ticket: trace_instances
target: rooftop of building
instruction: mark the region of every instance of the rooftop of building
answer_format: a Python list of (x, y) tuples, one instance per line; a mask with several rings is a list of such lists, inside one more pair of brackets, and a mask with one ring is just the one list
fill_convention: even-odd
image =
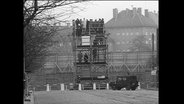
[(158, 28), (158, 16), (159, 14), (155, 12), (149, 12), (149, 17), (152, 18), (155, 23), (156, 23), (156, 24)]
[(112, 28), (116, 27), (116, 28), (118, 27), (123, 28), (138, 27), (157, 27), (157, 25), (153, 19), (152, 19), (148, 16), (146, 15), (150, 15), (149, 14), (148, 10), (145, 10), (145, 14), (144, 16), (141, 12), (141, 9), (140, 8), (136, 9), (138, 8), (133, 8), (133, 10), (128, 9), (124, 10), (123, 10), (118, 13), (118, 10), (115, 8), (113, 11), (113, 18), (108, 21), (105, 25), (106, 28)]

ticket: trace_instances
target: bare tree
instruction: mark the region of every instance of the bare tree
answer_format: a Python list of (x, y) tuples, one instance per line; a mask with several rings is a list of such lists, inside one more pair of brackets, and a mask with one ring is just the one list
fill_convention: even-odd
[[(51, 27), (44, 27), (40, 28), (31, 26), (27, 26), (24, 30), (24, 55), (25, 67), (24, 67), (27, 72), (29, 69), (34, 70), (33, 66), (34, 67), (42, 64), (40, 64), (44, 58), (44, 56), (48, 53), (47, 48), (53, 45), (52, 40), (51, 36), (52, 37), (55, 34), (56, 30), (55, 28)], [(38, 59), (39, 59), (39, 61), (35, 61)]]
[[(52, 37), (54, 36), (58, 29), (56, 25), (60, 23), (64, 23), (68, 22), (68, 18), (73, 14), (77, 13), (79, 11), (83, 10), (84, 8), (77, 5), (73, 5), (75, 4), (83, 2), (85, 0), (44, 0), (46, 1), (38, 0), (24, 0), (23, 2), (24, 6), (23, 4), (24, 28), (24, 69), (27, 70), (28, 68), (32, 70), (33, 70), (32, 66), (38, 66), (42, 64), (38, 63), (35, 63), (38, 61), (34, 61), (38, 59), (43, 60), (45, 55), (48, 53), (47, 48), (52, 46), (55, 42), (53, 42)], [(53, 11), (57, 8), (60, 8), (59, 12), (55, 12)], [(78, 11), (76, 10), (77, 8), (78, 10)]]
[(135, 51), (151, 51), (151, 44), (147, 44), (146, 41), (147, 40), (145, 36), (146, 35), (140, 35), (138, 36), (134, 39), (132, 41), (132, 47), (130, 47), (130, 50), (134, 52)]
[[(37, 25), (41, 25), (45, 24), (46, 25), (51, 25), (47, 22), (51, 21), (52, 23), (54, 19), (54, 24), (62, 22), (67, 22), (66, 18), (67, 19), (71, 14), (73, 14), (77, 12), (73, 9), (77, 9), (81, 10), (85, 9), (80, 7), (80, 8), (76, 5), (72, 5), (78, 3), (85, 1), (86, 0), (43, 0), (45, 1), (39, 0), (24, 0), (23, 2), (24, 6), (23, 6), (24, 24), (24, 28), (31, 23)], [(52, 10), (57, 8), (59, 7), (63, 7), (61, 11), (60, 9), (60, 12), (55, 14), (53, 13), (49, 14), (49, 12), (52, 12)], [(60, 18), (58, 17), (66, 17), (62, 19), (64, 20), (56, 20), (56, 18)]]
[[(71, 14), (75, 14), (79, 11), (82, 11), (84, 8), (77, 6), (79, 5), (73, 5), (84, 1), (85, 0), (23, 0), (23, 11), (24, 21), (23, 19), (24, 36), (23, 40), (24, 44), (23, 45), (24, 53), (23, 57), (24, 61), (24, 72), (28, 70), (32, 72), (34, 69), (38, 69), (41, 66), (44, 59), (48, 52), (48, 48), (54, 45), (56, 43), (52, 40), (58, 29), (56, 24), (64, 23), (68, 22), (68, 20), (71, 15)], [(25, 90), (27, 94), (28, 89), (28, 85), (27, 74), (25, 76), (26, 83)], [(60, 10), (56, 12), (53, 10), (57, 8), (60, 8)], [(78, 9), (78, 11), (75, 10)], [(36, 60), (40, 59), (39, 60), (39, 61)]]

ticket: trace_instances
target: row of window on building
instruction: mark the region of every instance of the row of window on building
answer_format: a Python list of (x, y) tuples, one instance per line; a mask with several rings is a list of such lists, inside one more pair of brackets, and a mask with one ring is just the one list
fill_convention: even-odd
[[(120, 41), (116, 42), (117, 45), (124, 44), (133, 44), (133, 42), (131, 41), (125, 41), (119, 42)], [(151, 40), (146, 40), (145, 43), (148, 44), (152, 44)], [(154, 41), (154, 44), (156, 44), (156, 41)]]
[[(128, 33), (129, 32), (125, 33), (118, 33), (115, 35), (140, 35), (140, 33), (139, 32), (133, 33), (134, 32)], [(145, 32), (145, 35), (151, 35), (156, 33), (149, 32)]]

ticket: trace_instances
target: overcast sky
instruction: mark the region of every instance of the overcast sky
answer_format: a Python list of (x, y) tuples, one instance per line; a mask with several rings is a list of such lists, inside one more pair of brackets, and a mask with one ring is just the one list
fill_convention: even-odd
[(70, 19), (70, 20), (78, 18), (80, 19), (84, 18), (89, 19), (95, 19), (104, 18), (105, 22), (109, 21), (112, 18), (113, 14), (113, 8), (117, 8), (119, 13), (121, 10), (125, 10), (127, 8), (132, 9), (132, 7), (136, 7), (136, 8), (140, 7), (142, 8), (142, 12), (144, 15), (144, 9), (148, 9), (150, 11), (154, 12), (154, 11), (158, 12), (159, 8), (158, 7), (158, 1), (91, 1), (89, 2), (84, 3), (76, 4), (80, 6), (85, 7), (84, 11), (79, 12), (79, 13), (76, 14), (78, 15), (73, 15)]

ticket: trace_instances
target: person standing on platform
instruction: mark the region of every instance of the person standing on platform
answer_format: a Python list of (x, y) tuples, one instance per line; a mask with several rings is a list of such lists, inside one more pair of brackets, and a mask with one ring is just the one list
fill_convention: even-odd
[(84, 62), (87, 63), (88, 63), (88, 57), (87, 53), (85, 53), (84, 58)]
[(94, 27), (94, 32), (97, 33), (98, 25), (98, 21), (95, 19), (93, 27)]
[(104, 28), (104, 19), (102, 18), (101, 22), (102, 20), (101, 24), (102, 22), (102, 28), (101, 32), (103, 35), (104, 31), (103, 28), (104, 30), (103, 26)]
[(103, 32), (102, 33), (103, 29), (103, 26), (102, 21), (103, 23), (102, 19), (99, 19), (99, 25), (100, 23), (99, 28), (100, 28), (99, 33), (102, 34)]
[(83, 56), (81, 50), (78, 54), (78, 60), (80, 64), (82, 62), (82, 58)]
[(102, 31), (101, 24), (101, 19), (98, 20), (98, 24), (97, 33), (100, 34), (101, 34), (101, 29)]
[(89, 27), (89, 32), (92, 33), (94, 23), (92, 19), (91, 18), (88, 25)]
[(79, 36), (79, 19), (77, 18), (75, 22), (76, 24), (76, 35)]
[(93, 49), (93, 62), (96, 62), (97, 53), (97, 49), (95, 49), (97, 48)]
[(83, 18), (82, 25), (84, 27), (81, 27), (85, 30), (83, 31), (86, 31), (86, 22), (85, 18)]
[(89, 32), (89, 22), (86, 18), (86, 32)]
[(79, 25), (79, 36), (81, 36), (82, 30), (82, 19), (80, 19), (79, 22), (78, 27)]
[(93, 41), (93, 45), (96, 46), (98, 45), (97, 39), (94, 39)]
[(76, 25), (75, 20), (72, 20), (73, 27), (74, 31), (76, 29)]

